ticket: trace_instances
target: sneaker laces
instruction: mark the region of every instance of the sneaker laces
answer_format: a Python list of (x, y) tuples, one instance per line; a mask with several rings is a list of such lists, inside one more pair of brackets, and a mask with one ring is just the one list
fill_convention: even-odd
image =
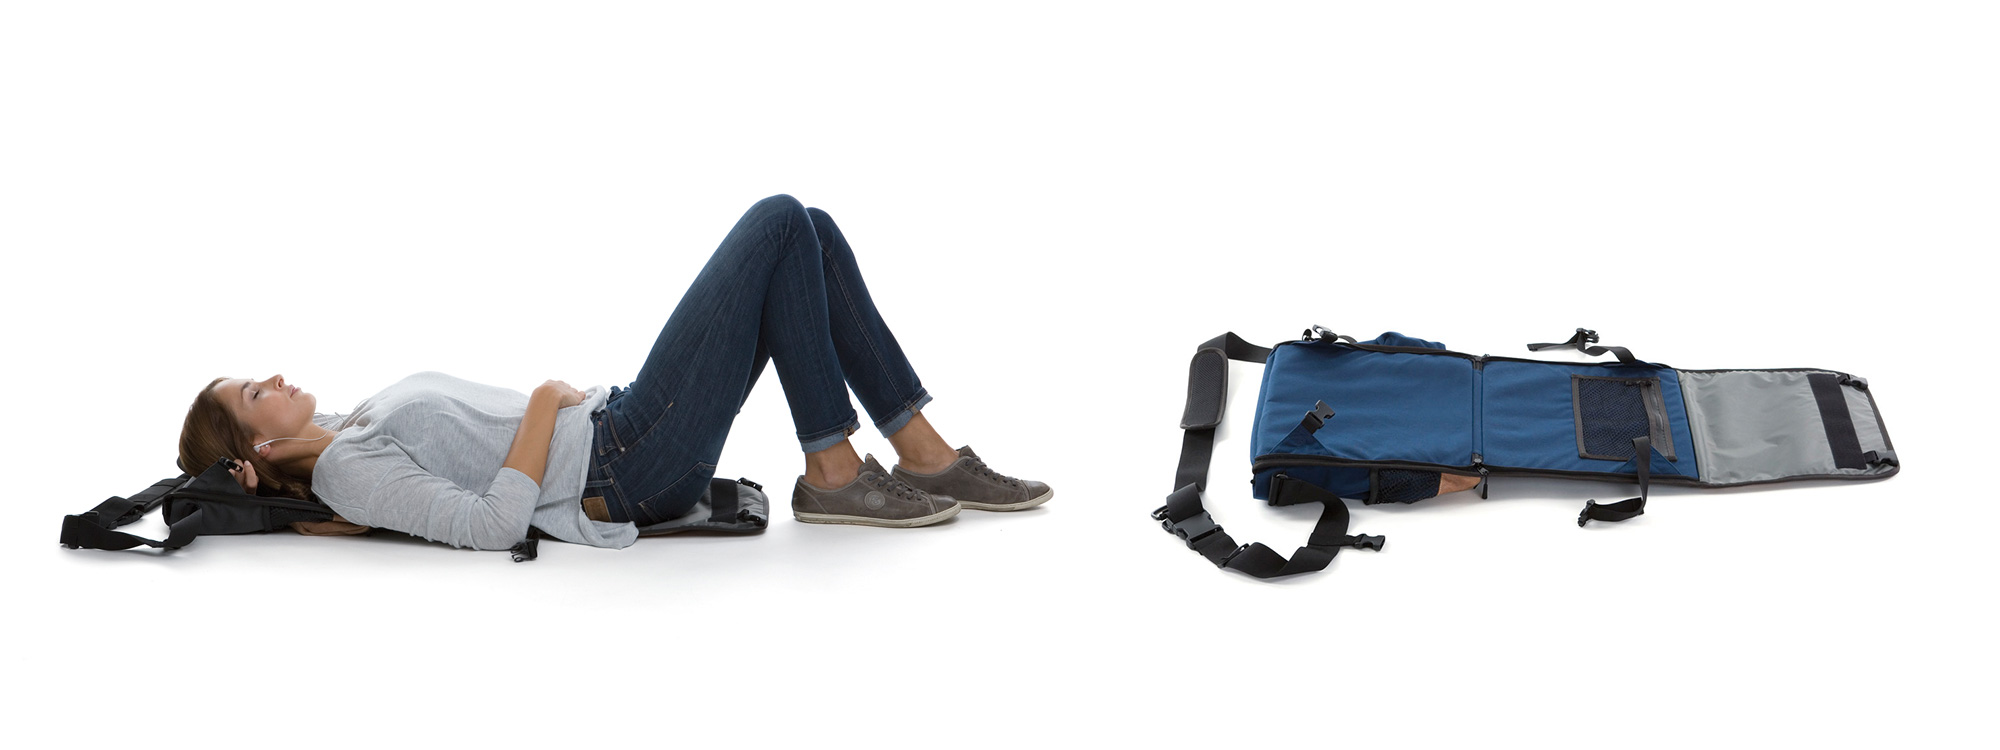
[(976, 456), (966, 456), (970, 463), (969, 467), (978, 475), (994, 480), (1013, 488), (1020, 488), (1025, 486), (1021, 480), (1008, 476), (1000, 474), (986, 465), (983, 460)]
[(927, 493), (894, 477), (875, 472), (869, 472), (866, 478), (868, 483), (887, 493), (906, 500), (915, 500), (922, 499)]

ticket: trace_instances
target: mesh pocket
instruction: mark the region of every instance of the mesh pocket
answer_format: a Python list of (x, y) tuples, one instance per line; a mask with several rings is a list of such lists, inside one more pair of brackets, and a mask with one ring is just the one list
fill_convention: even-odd
[(1669, 460), (1674, 460), (1672, 440), (1658, 378), (1617, 378), (1573, 376), (1573, 402), (1579, 455), (1584, 458), (1622, 461), (1631, 460), (1635, 456), (1634, 438), (1650, 437), (1652, 446)]
[(1374, 490), (1365, 502), (1370, 505), (1388, 502), (1408, 503), (1437, 496), (1440, 483), (1440, 474), (1436, 472), (1385, 469), (1374, 472)]

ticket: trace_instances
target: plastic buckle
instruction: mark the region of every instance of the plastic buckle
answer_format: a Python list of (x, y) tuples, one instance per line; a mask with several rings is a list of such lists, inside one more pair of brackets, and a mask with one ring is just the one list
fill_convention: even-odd
[(1380, 535), (1351, 535), (1350, 539), (1346, 542), (1346, 546), (1358, 549), (1365, 549), (1373, 551), (1380, 551), (1386, 542), (1385, 537)]
[(1170, 519), (1162, 518), (1162, 527), (1168, 532), (1185, 541), (1190, 549), (1194, 549), (1199, 541), (1210, 534), (1220, 531), (1221, 527), (1215, 523), (1208, 512), (1205, 511), (1176, 523)]
[(739, 478), (736, 481), (741, 485), (749, 487), (755, 490), (762, 490), (763, 486), (746, 478)]
[(1578, 527), (1585, 527), (1591, 518), (1591, 510), (1598, 505), (1594, 499), (1589, 499), (1579, 517), (1577, 523)]
[(509, 549), (513, 562), (518, 563), (535, 560), (538, 556), (538, 538), (529, 538)]
[(1287, 474), (1279, 473), (1273, 475), (1269, 482), (1267, 497), (1267, 503), (1273, 505), (1282, 505), (1279, 501), (1283, 494), (1285, 485), (1292, 480)]
[(1316, 402), (1315, 408), (1307, 413), (1303, 419), (1303, 425), (1308, 432), (1317, 432), (1331, 417), (1335, 416), (1335, 412), (1323, 400)]
[(1571, 342), (1580, 344), (1585, 343), (1598, 343), (1600, 338), (1597, 332), (1593, 330), (1582, 328), (1576, 328), (1576, 334)]

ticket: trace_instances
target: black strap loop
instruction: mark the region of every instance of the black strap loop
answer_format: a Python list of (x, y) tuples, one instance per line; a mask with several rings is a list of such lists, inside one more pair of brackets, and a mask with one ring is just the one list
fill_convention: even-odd
[(1621, 364), (1631, 365), (1639, 363), (1629, 350), (1623, 347), (1607, 346), (1586, 346), (1600, 341), (1599, 336), (1593, 329), (1577, 328), (1575, 333), (1569, 340), (1558, 343), (1527, 344), (1527, 348), (1531, 351), (1572, 347), (1590, 356), (1601, 356), (1608, 353), (1615, 355)]
[(1637, 468), (1637, 479), (1641, 493), (1638, 497), (1612, 503), (1600, 504), (1593, 499), (1588, 501), (1578, 520), (1579, 527), (1585, 527), (1590, 520), (1609, 522), (1621, 522), (1643, 514), (1649, 493), (1650, 467), (1652, 452), (1649, 436), (1640, 436), (1633, 439)]

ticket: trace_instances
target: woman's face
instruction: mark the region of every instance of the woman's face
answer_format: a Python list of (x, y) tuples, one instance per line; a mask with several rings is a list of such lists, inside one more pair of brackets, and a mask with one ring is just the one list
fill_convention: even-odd
[[(293, 436), (302, 433), (311, 422), (316, 406), (316, 397), (286, 382), (281, 374), (264, 380), (236, 379), (224, 380), (215, 386), (213, 392), (242, 426), (252, 433), (254, 442), (261, 443), (272, 438)], [(263, 449), (267, 453), (271, 446)]]

